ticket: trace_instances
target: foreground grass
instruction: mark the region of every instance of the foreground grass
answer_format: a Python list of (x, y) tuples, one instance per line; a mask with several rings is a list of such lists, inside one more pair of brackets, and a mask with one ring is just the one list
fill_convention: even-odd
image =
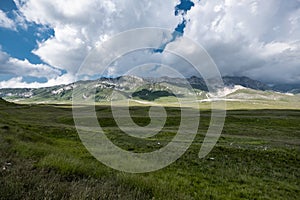
[[(81, 143), (73, 124), (71, 109), (62, 105), (17, 105), (1, 102), (0, 107), (0, 199), (7, 199), (152, 199), (298, 199), (300, 192), (300, 155), (300, 111), (292, 110), (237, 110), (228, 112), (224, 129), (221, 137), (217, 145), (207, 157), (201, 160), (197, 157), (205, 131), (208, 127), (210, 111), (201, 112), (201, 124), (197, 138), (187, 152), (173, 164), (161, 170), (152, 173), (138, 174), (127, 174), (110, 169), (93, 158)], [(163, 145), (167, 144), (176, 133), (177, 123), (180, 119), (180, 111), (176, 108), (168, 108), (168, 118), (165, 130), (160, 134), (147, 140), (139, 140), (126, 136), (116, 127), (108, 106), (98, 106), (96, 109), (99, 115), (99, 122), (104, 128), (109, 138), (117, 145), (127, 150), (138, 152), (152, 151), (161, 147), (157, 144), (158, 140)], [(131, 112), (134, 121), (143, 126), (150, 121), (146, 114), (148, 107), (132, 107)]]

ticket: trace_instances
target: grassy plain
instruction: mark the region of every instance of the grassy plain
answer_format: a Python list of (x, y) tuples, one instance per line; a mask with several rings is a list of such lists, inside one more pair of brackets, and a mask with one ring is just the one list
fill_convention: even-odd
[[(299, 199), (300, 192), (300, 110), (294, 109), (275, 109), (271, 107), (267, 109), (262, 108), (242, 110), (240, 105), (229, 105), (233, 108), (227, 111), (225, 126), (220, 139), (211, 153), (203, 159), (198, 159), (198, 152), (210, 121), (210, 110), (202, 110), (200, 124), (197, 137), (186, 153), (174, 163), (163, 169), (155, 172), (142, 174), (130, 174), (116, 171), (107, 167), (96, 160), (85, 148), (82, 144), (75, 129), (70, 105), (57, 104), (47, 105), (14, 104), (0, 101), (0, 199)], [(111, 115), (111, 108), (106, 105), (97, 105), (96, 108), (100, 123), (104, 128), (108, 137), (117, 145), (128, 151), (140, 152), (153, 151), (168, 143), (176, 132), (180, 118), (179, 108), (173, 107), (167, 107), (168, 118), (166, 124), (166, 129), (156, 136), (148, 139), (137, 139), (127, 136), (118, 129)], [(131, 113), (135, 122), (141, 125), (146, 125), (150, 120), (147, 114), (148, 106), (137, 106), (131, 106)]]

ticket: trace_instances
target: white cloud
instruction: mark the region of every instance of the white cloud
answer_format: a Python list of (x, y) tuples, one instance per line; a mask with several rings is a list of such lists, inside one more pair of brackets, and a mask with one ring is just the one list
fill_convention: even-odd
[(16, 77), (12, 78), (6, 81), (1, 81), (0, 84), (0, 88), (37, 88), (41, 86), (43, 86), (43, 84), (37, 82), (29, 83), (24, 82), (22, 77)]
[[(186, 18), (191, 20), (187, 23), (185, 35), (203, 45), (214, 59), (223, 75), (243, 75), (269, 82), (300, 82), (300, 44), (299, 40), (300, 30), (300, 0), (270, 0), (266, 1), (256, 0), (243, 0), (239, 1), (227, 0), (202, 0), (195, 2), (195, 6), (188, 12)], [(33, 52), (50, 65), (67, 71), (69, 76), (73, 77), (84, 59), (92, 48), (113, 35), (132, 28), (151, 27), (160, 27), (174, 30), (181, 18), (174, 16), (174, 7), (180, 0), (167, 1), (155, 0), (151, 1), (145, 0), (125, 0), (121, 1), (115, 0), (91, 0), (87, 1), (81, 0), (15, 0), (20, 16), (24, 16), (27, 21), (48, 26), (54, 29), (55, 35), (47, 40), (41, 42)], [(146, 61), (153, 62), (163, 59), (169, 64), (176, 64), (176, 69), (188, 76), (193, 75), (193, 71), (186, 69), (185, 63), (168, 54), (149, 56), (137, 53), (136, 56), (132, 56), (119, 62), (124, 66), (124, 72), (128, 66)], [(117, 72), (116, 68), (112, 67), (110, 73)], [(54, 77), (49, 77), (50, 81)], [(187, 49), (190, 47), (182, 47)]]
[(244, 1), (237, 1), (225, 0), (221, 1), (213, 0), (208, 1), (201, 1), (187, 14), (191, 21), (187, 25), (185, 35), (197, 41), (205, 47), (211, 55), (224, 75), (244, 75), (267, 82), (300, 82), (300, 19), (300, 2), (293, 0), (274, 0), (262, 1), (258, 0)]
[(62, 84), (66, 84), (71, 83), (75, 81), (75, 78), (69, 74), (63, 74), (65, 75), (55, 77), (55, 78), (50, 79), (45, 83), (41, 83), (36, 81), (34, 82), (29, 83), (23, 80), (23, 77), (20, 76), (12, 78), (6, 81), (0, 81), (0, 88), (33, 88), (48, 87)]
[(26, 0), (28, 1), (15, 0), (20, 12), (25, 16), (27, 20), (35, 23), (47, 25), (53, 28), (55, 32), (55, 36), (39, 44), (37, 49), (32, 52), (39, 56), (42, 60), (55, 67), (66, 70), (70, 73), (74, 74), (89, 51), (93, 47), (102, 40), (123, 31), (134, 28), (149, 27), (153, 26), (174, 29), (177, 24), (179, 19), (174, 16), (174, 10), (177, 0), (169, 1), (165, 1), (157, 0), (153, 1), (143, 0), (138, 1), (134, 0), (126, 0), (122, 1), (114, 0), (92, 0), (88, 1), (76, 0), (65, 0), (67, 1), (55, 0), (51, 1), (47, 0)]
[(5, 12), (4, 13), (1, 9), (0, 11), (0, 27), (7, 28), (7, 29), (16, 30), (16, 25), (12, 19), (8, 18), (8, 17)]
[(21, 60), (12, 57), (5, 52), (1, 51), (1, 48), (0, 50), (0, 74), (4, 74), (18, 76), (29, 76), (41, 78), (43, 77), (49, 79), (55, 78), (61, 74), (60, 70), (55, 69), (47, 65), (43, 64), (33, 64), (31, 63), (27, 60)]

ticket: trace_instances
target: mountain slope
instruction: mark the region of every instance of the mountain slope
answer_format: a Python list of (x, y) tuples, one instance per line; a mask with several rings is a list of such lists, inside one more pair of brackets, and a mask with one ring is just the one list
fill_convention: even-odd
[[(21, 89), (0, 89), (0, 97), (14, 101), (24, 100), (34, 102), (68, 102), (72, 100), (72, 93), (74, 88), (83, 90), (82, 99), (95, 98), (96, 102), (108, 101), (121, 99), (136, 98), (146, 100), (153, 101), (162, 97), (168, 97), (175, 96), (184, 98), (189, 96), (191, 92), (188, 90), (188, 86), (192, 87), (196, 93), (199, 99), (208, 99), (223, 98), (230, 99), (253, 100), (279, 100), (292, 98), (293, 94), (284, 94), (276, 92), (269, 86), (261, 82), (245, 77), (223, 77), (225, 87), (214, 93), (209, 93), (205, 81), (201, 78), (194, 76), (186, 79), (165, 77), (153, 78), (142, 78), (134, 76), (121, 76), (123, 77), (111, 78), (101, 78), (97, 80), (81, 81), (66, 85), (61, 85), (50, 87), (34, 89), (23, 88)], [(289, 91), (290, 88), (285, 88), (284, 92)], [(276, 86), (277, 91), (282, 87)], [(293, 91), (298, 91), (294, 87)]]

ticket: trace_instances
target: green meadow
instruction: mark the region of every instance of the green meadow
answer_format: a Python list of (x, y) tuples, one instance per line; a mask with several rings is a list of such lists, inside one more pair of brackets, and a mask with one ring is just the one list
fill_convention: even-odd
[[(275, 109), (275, 103), (268, 107), (249, 105), (246, 110), (240, 103), (229, 102), (225, 125), (219, 141), (212, 151), (203, 159), (198, 158), (198, 153), (210, 121), (211, 112), (206, 104), (200, 110), (200, 124), (197, 135), (193, 143), (183, 156), (167, 167), (155, 172), (139, 174), (133, 174), (117, 171), (106, 166), (98, 161), (89, 153), (81, 142), (74, 125), (71, 106), (67, 104), (14, 104), (0, 100), (0, 199), (156, 199), (299, 199), (300, 193), (300, 110), (283, 106), (279, 109)], [(166, 108), (168, 116), (164, 129), (160, 133), (153, 137), (145, 139), (137, 139), (124, 134), (117, 126), (112, 116), (110, 105), (97, 105), (96, 109), (99, 121), (107, 136), (118, 146), (128, 151), (137, 152), (149, 152), (160, 148), (173, 139), (180, 122), (180, 108), (170, 106)], [(129, 108), (134, 121), (141, 126), (147, 125), (150, 121), (148, 114), (149, 106), (136, 104)]]

